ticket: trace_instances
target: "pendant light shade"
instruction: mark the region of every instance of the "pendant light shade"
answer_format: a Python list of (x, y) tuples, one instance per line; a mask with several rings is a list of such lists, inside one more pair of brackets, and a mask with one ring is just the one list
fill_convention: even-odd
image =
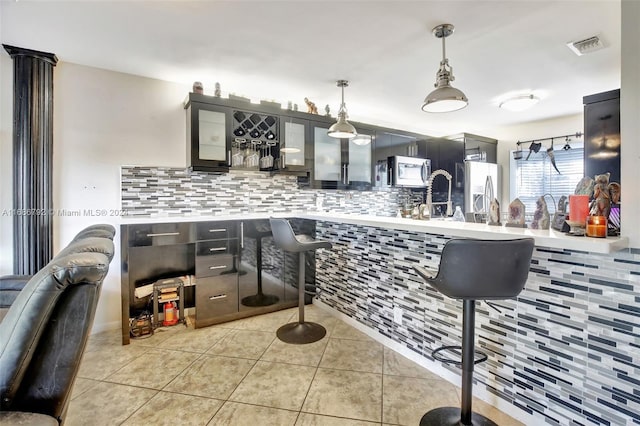
[(458, 110), (467, 106), (468, 100), (464, 93), (458, 89), (452, 87), (450, 83), (455, 80), (452, 72), (452, 68), (448, 63), (448, 59), (446, 58), (445, 39), (454, 32), (454, 26), (450, 24), (443, 24), (433, 28), (433, 34), (438, 38), (442, 38), (442, 50), (443, 54), (439, 69), (436, 75), (436, 83), (433, 85), (437, 88), (427, 95), (422, 106), (422, 110), (426, 112), (449, 112)]
[(348, 117), (346, 107), (344, 100), (344, 87), (348, 86), (348, 80), (337, 80), (337, 86), (341, 87), (342, 93), (342, 99), (340, 108), (338, 112), (338, 118), (337, 122), (330, 127), (328, 131), (328, 136), (336, 138), (346, 138), (350, 139), (355, 137), (358, 134), (354, 126), (350, 124), (347, 120)]

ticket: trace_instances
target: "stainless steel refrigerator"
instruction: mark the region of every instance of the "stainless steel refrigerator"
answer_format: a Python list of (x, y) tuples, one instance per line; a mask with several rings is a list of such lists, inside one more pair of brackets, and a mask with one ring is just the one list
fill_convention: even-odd
[(498, 164), (475, 161), (465, 161), (465, 168), (464, 203), (466, 216), (469, 217), (469, 214), (482, 213), (488, 213), (491, 197), (501, 200), (501, 169)]

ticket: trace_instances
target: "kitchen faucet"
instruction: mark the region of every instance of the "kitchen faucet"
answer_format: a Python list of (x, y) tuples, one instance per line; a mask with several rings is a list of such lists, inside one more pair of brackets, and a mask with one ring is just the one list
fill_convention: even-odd
[[(446, 213), (447, 217), (452, 215), (451, 190), (451, 185), (452, 177), (450, 173), (442, 169), (438, 169), (431, 174), (428, 180), (427, 200), (426, 202), (429, 213), (433, 215), (432, 209), (433, 205), (447, 205)], [(446, 202), (432, 202), (432, 185), (434, 178), (439, 175), (442, 175), (446, 177), (448, 181), (448, 197)]]

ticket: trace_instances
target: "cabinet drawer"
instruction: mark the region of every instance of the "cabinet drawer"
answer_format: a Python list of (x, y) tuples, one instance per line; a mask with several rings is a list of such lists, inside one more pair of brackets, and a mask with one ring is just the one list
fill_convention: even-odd
[(160, 224), (150, 224), (130, 225), (128, 230), (129, 238), (129, 246), (147, 246), (166, 245), (186, 243), (193, 241), (190, 223), (162, 223)]
[(226, 254), (236, 254), (238, 250), (238, 240), (234, 238), (232, 239), (226, 239), (206, 241), (201, 241), (196, 243), (196, 255), (200, 257), (201, 256), (208, 256)]
[(235, 256), (232, 254), (219, 254), (221, 255), (199, 256), (196, 257), (196, 278), (224, 275), (237, 272), (235, 269)]
[(231, 221), (214, 221), (210, 222), (199, 222), (195, 224), (196, 228), (196, 236), (197, 240), (209, 240), (220, 239), (235, 238), (237, 235), (237, 222)]
[(237, 274), (231, 274), (223, 276), (206, 278), (197, 280), (196, 285), (196, 321), (203, 321), (220, 316), (238, 312), (238, 293)]

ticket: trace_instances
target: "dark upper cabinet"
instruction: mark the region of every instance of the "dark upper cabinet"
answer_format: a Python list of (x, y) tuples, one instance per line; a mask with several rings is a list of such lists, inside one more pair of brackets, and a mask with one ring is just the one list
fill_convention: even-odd
[[(432, 160), (431, 169), (434, 171), (441, 169), (446, 171), (452, 175), (452, 190), (458, 190), (462, 191), (464, 188), (464, 159), (465, 149), (464, 142), (455, 140), (445, 139), (428, 139), (424, 143), (426, 150), (426, 157)], [(433, 181), (432, 192), (448, 192), (449, 186), (447, 179), (437, 178)]]
[[(374, 185), (376, 163), (386, 163), (386, 157), (397, 155), (430, 158), (432, 170), (444, 169), (452, 175), (452, 190), (464, 190), (464, 160), (496, 162), (496, 140), (465, 133), (447, 138), (434, 138), (410, 132), (353, 122), (359, 135), (352, 139), (337, 139), (329, 137), (326, 133), (336, 118), (280, 109), (278, 104), (267, 103), (256, 105), (249, 102), (190, 93), (186, 101), (188, 142), (187, 165), (194, 170), (213, 172), (227, 172), (231, 169), (254, 170), (300, 175), (299, 184), (319, 189), (368, 190)], [(448, 183), (437, 178), (433, 191), (448, 191)]]
[(610, 172), (610, 182), (620, 182), (620, 167), (621, 162), (620, 151), (621, 140), (620, 127), (620, 89), (583, 97), (584, 109), (584, 174), (592, 178), (596, 175)]
[(366, 190), (372, 187), (373, 167), (372, 157), (375, 139), (373, 130), (357, 127), (358, 137), (350, 139), (338, 139), (330, 137), (326, 134), (331, 124), (316, 122), (310, 122), (311, 138), (313, 149), (313, 160), (312, 187), (323, 189), (345, 189)]
[(231, 162), (231, 124), (232, 110), (227, 107), (189, 100), (185, 106), (187, 117), (187, 166), (194, 170), (212, 172), (228, 172)]

